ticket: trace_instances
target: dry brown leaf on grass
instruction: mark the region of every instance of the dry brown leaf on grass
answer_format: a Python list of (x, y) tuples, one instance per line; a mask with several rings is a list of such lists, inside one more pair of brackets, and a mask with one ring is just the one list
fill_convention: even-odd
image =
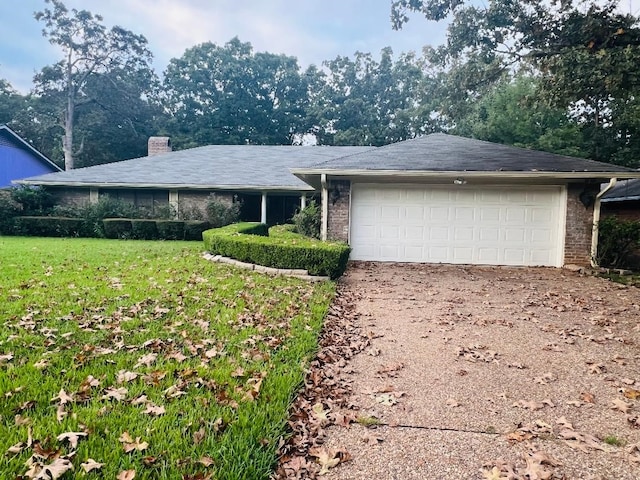
[(118, 440), (122, 443), (125, 454), (135, 450), (142, 451), (146, 450), (149, 445), (147, 442), (141, 442), (141, 437), (136, 437), (135, 440), (131, 437), (129, 433), (125, 431), (121, 435)]
[(154, 404), (150, 403), (151, 404), (147, 404), (147, 408), (141, 413), (147, 414), (153, 416), (160, 416), (165, 414), (166, 410), (164, 406), (158, 406)]
[(72, 449), (76, 449), (78, 442), (82, 438), (87, 437), (87, 433), (83, 432), (67, 432), (57, 436), (57, 440), (60, 442), (68, 441)]
[(128, 392), (127, 388), (122, 387), (120, 388), (111, 388), (105, 389), (104, 394), (101, 398), (107, 400), (112, 399), (116, 401), (121, 401), (125, 399)]
[(137, 363), (134, 365), (134, 369), (138, 368), (142, 366), (146, 366), (148, 367), (155, 362), (157, 358), (157, 354), (155, 353), (148, 353), (139, 358)]
[(132, 381), (138, 378), (139, 374), (135, 372), (130, 371), (120, 370), (117, 374), (116, 380), (118, 384), (127, 383)]
[(213, 459), (212, 458), (207, 456), (202, 456), (198, 461), (198, 463), (202, 464), (203, 466), (208, 467), (214, 464), (215, 463)]
[(83, 472), (88, 473), (94, 470), (98, 470), (102, 468), (105, 464), (97, 462), (96, 461), (90, 458), (88, 458), (85, 463), (81, 463), (81, 468), (85, 471)]
[(71, 461), (65, 458), (56, 458), (51, 464), (44, 466), (32, 465), (29, 471), (25, 473), (25, 476), (34, 480), (56, 480), (62, 477), (67, 472), (74, 469)]
[(59, 402), (60, 405), (64, 405), (68, 403), (73, 403), (74, 400), (72, 396), (68, 395), (62, 388), (59, 393), (54, 397), (51, 400), (51, 402)]
[(124, 470), (126, 471), (121, 471), (116, 478), (116, 480), (132, 480), (134, 479), (136, 475), (136, 471), (134, 470)]

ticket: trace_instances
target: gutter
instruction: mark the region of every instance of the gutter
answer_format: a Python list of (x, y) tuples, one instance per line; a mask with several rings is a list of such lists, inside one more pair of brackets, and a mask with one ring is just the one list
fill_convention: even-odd
[(591, 265), (594, 269), (599, 266), (596, 261), (596, 254), (597, 256), (599, 230), (598, 225), (600, 220), (601, 206), (601, 198), (617, 184), (617, 178), (613, 176), (610, 180), (608, 185), (596, 196), (594, 205), (593, 218), (591, 249), (590, 255), (591, 259)]
[(327, 177), (326, 173), (321, 173), (321, 200), (322, 208), (321, 231), (321, 241), (327, 241), (328, 235), (328, 198)]

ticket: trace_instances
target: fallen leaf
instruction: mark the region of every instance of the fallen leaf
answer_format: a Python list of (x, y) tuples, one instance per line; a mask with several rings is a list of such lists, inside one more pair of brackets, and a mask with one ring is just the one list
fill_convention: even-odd
[(59, 478), (67, 472), (73, 469), (73, 464), (68, 459), (64, 458), (58, 458), (48, 465), (43, 468), (33, 479), (36, 480), (55, 480)]
[(108, 399), (106, 400), (112, 399), (117, 401), (121, 401), (125, 399), (128, 392), (127, 388), (122, 387), (120, 388), (110, 388), (106, 389), (102, 399)]
[(206, 436), (206, 432), (203, 426), (198, 431), (194, 432), (193, 436), (193, 440), (194, 444), (199, 445), (204, 440)]
[(318, 402), (319, 403), (314, 404), (314, 405), (311, 410), (313, 414), (314, 417), (322, 423), (328, 422), (328, 418), (327, 414), (329, 413), (329, 410), (325, 410), (323, 404)]
[(611, 409), (616, 410), (618, 410), (624, 413), (627, 414), (633, 405), (630, 403), (628, 403), (623, 400), (617, 398), (613, 400), (612, 399), (612, 404)]
[(592, 393), (588, 392), (582, 392), (580, 396), (581, 400), (587, 403), (595, 403), (595, 397)]
[(57, 439), (59, 442), (68, 441), (70, 445), (73, 449), (76, 449), (79, 439), (87, 436), (87, 433), (83, 432), (67, 432), (57, 436)]
[(383, 394), (376, 397), (375, 400), (382, 405), (387, 406), (391, 406), (396, 405), (397, 401), (394, 395), (390, 394)]
[(154, 416), (160, 416), (166, 413), (165, 407), (163, 406), (159, 406), (152, 404), (148, 404), (146, 410), (143, 411), (144, 414), (146, 414)]
[(141, 442), (141, 437), (136, 437), (134, 441), (129, 433), (125, 431), (120, 435), (119, 440), (123, 445), (125, 453), (128, 453), (135, 450), (142, 451), (146, 450), (149, 445), (147, 442)]
[(206, 467), (208, 467), (214, 464), (215, 463), (213, 459), (212, 458), (207, 456), (202, 456), (198, 461), (198, 462)]
[(329, 469), (335, 467), (341, 462), (347, 461), (350, 457), (347, 452), (342, 450), (328, 449), (325, 447), (317, 447), (310, 450), (309, 454), (316, 458), (317, 463), (322, 467), (318, 475), (323, 475), (328, 473)]
[(124, 470), (126, 471), (121, 471), (116, 478), (116, 480), (132, 480), (134, 479), (136, 475), (136, 471), (134, 470)]
[(92, 472), (90, 471), (101, 469), (104, 465), (104, 464), (96, 462), (96, 461), (90, 458), (85, 461), (87, 462), (81, 463), (81, 468), (87, 473)]
[(623, 392), (624, 397), (634, 400), (640, 398), (640, 391), (635, 389), (627, 388), (625, 388)]
[(72, 397), (66, 393), (63, 389), (61, 389), (57, 396), (53, 397), (51, 400), (52, 402), (59, 401), (59, 405), (64, 405), (68, 403), (72, 403), (74, 401)]
[(134, 372), (122, 370), (121, 370), (117, 373), (117, 377), (116, 380), (118, 384), (127, 383), (132, 381), (138, 378), (139, 374)]
[(8, 454), (18, 454), (22, 452), (26, 447), (26, 445), (23, 441), (19, 443), (12, 445), (14, 446), (9, 447), (7, 451), (5, 452)]
[(155, 353), (151, 353), (144, 355), (138, 359), (138, 362), (134, 365), (134, 369), (142, 366), (146, 366), (148, 367), (153, 363), (155, 362), (157, 358), (157, 354)]

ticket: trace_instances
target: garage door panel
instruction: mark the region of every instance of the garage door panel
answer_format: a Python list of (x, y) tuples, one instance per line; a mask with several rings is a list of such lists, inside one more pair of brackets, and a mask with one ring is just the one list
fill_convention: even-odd
[(564, 209), (562, 207), (563, 187), (497, 187), (389, 185), (375, 184), (353, 184), (350, 237), (353, 259), (420, 262), (561, 266), (562, 238), (560, 234)]

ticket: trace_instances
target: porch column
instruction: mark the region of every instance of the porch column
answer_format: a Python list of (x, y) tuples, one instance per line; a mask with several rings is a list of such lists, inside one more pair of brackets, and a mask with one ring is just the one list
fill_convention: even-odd
[(303, 194), (301, 197), (301, 204), (300, 202), (301, 207), (301, 211), (305, 209), (306, 207), (306, 194)]
[(327, 178), (326, 174), (321, 174), (321, 184), (322, 188), (321, 193), (322, 211), (321, 230), (321, 240), (326, 241), (328, 237), (328, 193)]
[(262, 192), (261, 205), (261, 223), (267, 224), (267, 194), (266, 192)]
[(179, 192), (176, 190), (170, 190), (169, 193), (169, 203), (173, 211), (174, 216), (177, 218), (179, 210)]
[(94, 204), (98, 202), (99, 200), (99, 190), (96, 188), (90, 188), (89, 195), (89, 202), (90, 204)]

